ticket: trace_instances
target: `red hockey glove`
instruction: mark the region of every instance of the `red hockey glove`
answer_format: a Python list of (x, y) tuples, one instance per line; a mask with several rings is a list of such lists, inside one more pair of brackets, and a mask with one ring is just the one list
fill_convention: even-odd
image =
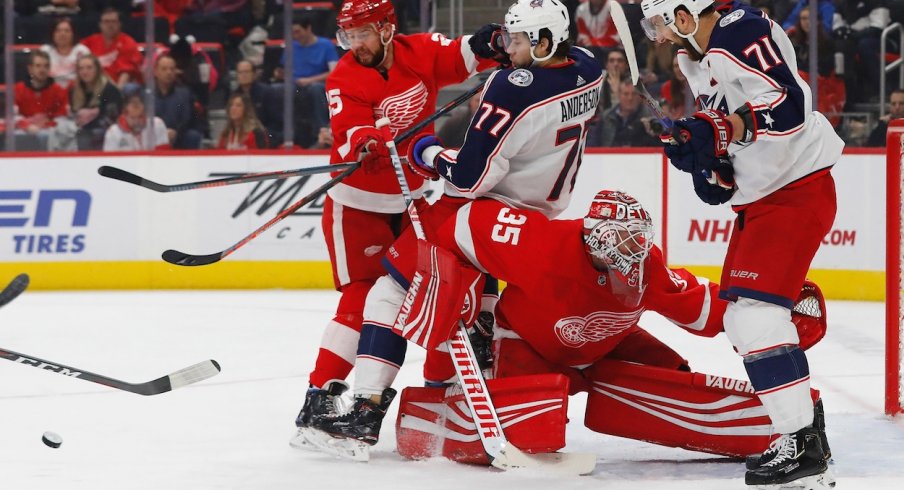
[(665, 144), (665, 152), (674, 167), (686, 172), (699, 173), (722, 166), (728, 154), (727, 150), (733, 135), (733, 128), (726, 115), (716, 110), (707, 110), (694, 113), (691, 117), (685, 118), (675, 121), (672, 133), (678, 144)]
[(356, 130), (351, 136), (349, 142), (351, 147), (356, 158), (361, 164), (362, 169), (367, 173), (371, 173), (378, 172), (391, 167), (391, 162), (388, 150), (386, 147), (383, 132), (375, 127), (363, 127)]
[(442, 146), (441, 141), (434, 135), (430, 133), (421, 133), (415, 137), (408, 147), (407, 162), (410, 169), (416, 174), (428, 180), (438, 180), (439, 176), (433, 165), (433, 161), (426, 161), (423, 156), (424, 150), (432, 146)]

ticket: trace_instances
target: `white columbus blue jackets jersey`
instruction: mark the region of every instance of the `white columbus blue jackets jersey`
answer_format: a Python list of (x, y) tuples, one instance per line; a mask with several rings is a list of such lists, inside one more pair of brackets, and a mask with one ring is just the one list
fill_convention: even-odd
[(825, 117), (812, 109), (812, 95), (809, 87), (799, 76), (795, 53), (790, 40), (781, 27), (756, 9), (734, 2), (714, 28), (704, 58), (699, 62), (692, 61), (683, 49), (678, 54), (679, 65), (701, 107), (730, 113), (747, 103), (753, 111), (756, 128), (755, 140), (745, 145), (734, 143), (729, 146), (738, 189), (730, 201), (732, 205), (749, 204), (803, 177), (833, 165), (840, 157), (844, 144)]
[(457, 150), (444, 150), (434, 160), (435, 168), (446, 181), (445, 193), (452, 196), (473, 198), (485, 196), (497, 199), (515, 207), (540, 211), (551, 218), (560, 214), (568, 205), (582, 157), (590, 118), (595, 114), (601, 95), (602, 71), (598, 61), (587, 51), (581, 48), (572, 48), (565, 63), (549, 67), (499, 70), (489, 78), (481, 98), (481, 103), (473, 118), (461, 148)]

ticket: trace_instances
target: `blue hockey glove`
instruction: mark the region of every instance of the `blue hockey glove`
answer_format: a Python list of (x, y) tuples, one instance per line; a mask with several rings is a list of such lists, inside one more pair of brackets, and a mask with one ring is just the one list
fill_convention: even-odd
[[(721, 166), (728, 155), (727, 149), (733, 135), (733, 129), (726, 115), (716, 110), (707, 110), (694, 113), (692, 116), (675, 121), (672, 133), (662, 135), (661, 139), (665, 145), (665, 153), (673, 165), (680, 170), (697, 174)], [(673, 137), (677, 144), (670, 140)]]
[(704, 202), (711, 205), (718, 205), (729, 201), (733, 195), (736, 189), (734, 185), (733, 168), (729, 161), (725, 160), (718, 168), (708, 171), (691, 173), (695, 192), (700, 199)]
[(439, 175), (433, 165), (432, 161), (425, 161), (423, 154), (424, 150), (432, 146), (442, 146), (441, 142), (433, 133), (422, 133), (414, 137), (408, 148), (407, 162), (410, 169), (416, 174), (428, 180), (439, 180)]
[(483, 26), (478, 29), (469, 40), (469, 45), (472, 51), (477, 57), (494, 60), (504, 66), (510, 66), (511, 62), (502, 41), (502, 25), (494, 23), (490, 23)]

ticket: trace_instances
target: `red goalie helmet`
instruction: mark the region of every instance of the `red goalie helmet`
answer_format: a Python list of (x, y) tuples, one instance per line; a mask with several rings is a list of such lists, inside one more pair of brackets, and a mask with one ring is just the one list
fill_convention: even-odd
[(653, 230), (650, 215), (632, 196), (620, 191), (603, 190), (597, 193), (584, 220), (583, 230), (585, 246), (587, 253), (626, 273), (631, 264), (643, 262), (652, 246)]
[(337, 24), (340, 30), (351, 29), (364, 26), (372, 23), (377, 25), (379, 29), (383, 23), (397, 24), (395, 11), (393, 5), (390, 0), (345, 0), (337, 16)]

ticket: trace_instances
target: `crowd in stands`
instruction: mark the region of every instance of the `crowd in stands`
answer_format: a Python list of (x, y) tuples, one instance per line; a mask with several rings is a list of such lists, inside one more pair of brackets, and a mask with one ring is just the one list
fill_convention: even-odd
[[(20, 151), (73, 151), (223, 148), (228, 150), (282, 148), (289, 133), (294, 148), (328, 148), (331, 144), (328, 103), (323, 84), (343, 53), (334, 45), (335, 11), (342, 1), (306, 2), (292, 14), (290, 49), (283, 49), (283, 0), (154, 0), (154, 51), (145, 53), (145, 0), (15, 0), (16, 31), (15, 146)], [(904, 0), (819, 0), (817, 19), (811, 19), (808, 0), (747, 0), (782, 25), (793, 41), (802, 78), (809, 80), (809, 33), (815, 28), (818, 42), (818, 109), (826, 114), (849, 145), (882, 146), (888, 118), (904, 118), (904, 81), (897, 79), (897, 69), (887, 76), (886, 94), (879, 94), (879, 46), (882, 30), (894, 22), (904, 22)], [(601, 105), (588, 132), (588, 146), (657, 146), (661, 126), (631, 82), (625, 52), (609, 15), (612, 0), (564, 0), (571, 9), (575, 44), (593, 51), (606, 72)], [(637, 24), (634, 34), (642, 80), (651, 94), (659, 99), (666, 115), (674, 119), (694, 113), (695, 100), (673, 57), (673, 46), (649, 43)], [(457, 110), (437, 126), (445, 142), (461, 141), (475, 109), (474, 102)], [(401, 32), (416, 30), (419, 0), (396, 0)], [(638, 1), (621, 0), (633, 29), (641, 15)], [(889, 37), (886, 62), (897, 60), (901, 51), (897, 35)], [(878, 118), (880, 104), (890, 104), (886, 117)], [(151, 124), (146, 121), (150, 101), (155, 117)], [(143, 79), (150, 72), (154, 82)]]

